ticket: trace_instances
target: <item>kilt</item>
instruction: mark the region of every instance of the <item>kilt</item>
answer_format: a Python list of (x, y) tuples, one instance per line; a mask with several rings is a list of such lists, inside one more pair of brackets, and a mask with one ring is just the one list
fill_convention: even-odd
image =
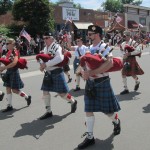
[(54, 73), (51, 74), (52, 82), (53, 83), (49, 86), (43, 83), (42, 82), (41, 90), (46, 91), (52, 92), (63, 93), (68, 93), (69, 92), (69, 88), (65, 80), (64, 72), (62, 70), (62, 72), (57, 74), (56, 72), (56, 74)]
[(118, 112), (120, 110), (120, 106), (118, 100), (114, 94), (114, 93), (110, 84), (110, 78), (107, 79), (103, 81), (98, 83), (93, 81), (88, 80), (86, 83), (86, 87), (87, 89), (87, 84), (88, 82), (88, 86), (93, 87), (94, 89), (94, 95), (95, 95), (94, 97), (90, 97), (85, 94), (84, 96), (85, 108), (85, 112), (102, 112), (107, 114), (109, 113)]
[(132, 56), (128, 57), (125, 61), (124, 59), (124, 63), (127, 62), (130, 64), (129, 67), (123, 67), (122, 71), (122, 75), (129, 76), (139, 75), (143, 75), (144, 73), (144, 72), (139, 65), (136, 60), (136, 56)]
[(79, 59), (75, 58), (73, 63), (74, 71), (74, 75), (76, 72), (76, 70), (79, 65)]
[(70, 71), (70, 68), (68, 64), (64, 66), (63, 67), (64, 72)]
[(12, 89), (22, 89), (24, 86), (24, 84), (20, 77), (19, 70), (15, 68), (9, 68), (11, 69), (7, 69), (6, 73), (8, 76), (9, 79), (6, 83), (5, 81), (3, 85), (6, 87), (10, 87)]

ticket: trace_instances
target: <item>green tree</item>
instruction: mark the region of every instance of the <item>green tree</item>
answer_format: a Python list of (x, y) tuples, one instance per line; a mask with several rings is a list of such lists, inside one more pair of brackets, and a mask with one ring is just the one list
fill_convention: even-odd
[(0, 34), (6, 35), (5, 36), (9, 34), (10, 30), (4, 25), (0, 25)]
[(8, 11), (12, 9), (13, 4), (13, 0), (0, 0), (0, 15), (4, 14)]
[[(74, 3), (73, 1), (69, 1), (73, 3), (73, 7), (79, 9), (83, 8), (82, 9), (85, 7), (82, 7), (80, 3)], [(55, 6), (58, 5), (64, 2), (65, 1), (59, 0), (59, 1), (55, 3), (51, 3)]]
[(45, 31), (50, 29), (53, 30), (54, 28), (53, 10), (53, 8), (49, 2), (49, 0), (16, 0), (14, 3), (13, 7), (12, 12), (13, 15), (15, 20), (19, 21), (23, 21), (26, 23), (26, 27), (30, 34), (34, 36), (36, 35), (34, 34), (41, 34), (45, 32)]
[(105, 11), (118, 12), (122, 12), (123, 10), (122, 11), (123, 6), (120, 0), (105, 0), (107, 1), (103, 3), (102, 6), (104, 10)]
[(119, 12), (124, 12), (123, 4), (130, 4), (140, 6), (138, 5), (142, 4), (142, 0), (106, 0), (103, 4), (102, 2), (102, 6), (104, 10), (104, 11)]

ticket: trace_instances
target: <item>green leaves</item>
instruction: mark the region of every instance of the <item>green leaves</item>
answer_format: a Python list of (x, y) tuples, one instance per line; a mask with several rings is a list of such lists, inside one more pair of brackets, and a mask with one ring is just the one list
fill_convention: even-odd
[(34, 34), (41, 33), (41, 35), (44, 31), (49, 29), (50, 28), (54, 29), (53, 16), (53, 9), (49, 2), (49, 0), (16, 0), (13, 6), (13, 10), (12, 12), (15, 20), (20, 20), (25, 22), (29, 32), (32, 35), (36, 35)]

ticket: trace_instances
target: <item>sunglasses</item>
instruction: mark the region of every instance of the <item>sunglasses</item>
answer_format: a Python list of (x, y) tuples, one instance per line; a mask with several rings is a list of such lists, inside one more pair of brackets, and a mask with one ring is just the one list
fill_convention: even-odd
[(6, 45), (12, 44), (10, 43), (6, 43)]
[(92, 36), (93, 35), (97, 33), (88, 33), (88, 36)]
[(78, 42), (82, 42), (79, 40), (75, 41)]
[(43, 39), (45, 40), (51, 38), (49, 37), (44, 37)]

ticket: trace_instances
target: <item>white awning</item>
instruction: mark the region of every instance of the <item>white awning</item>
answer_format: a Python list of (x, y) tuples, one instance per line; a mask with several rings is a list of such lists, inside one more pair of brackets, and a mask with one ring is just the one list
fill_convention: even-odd
[(74, 25), (79, 29), (88, 29), (89, 24), (90, 25), (93, 25), (93, 23), (85, 22), (74, 22)]

